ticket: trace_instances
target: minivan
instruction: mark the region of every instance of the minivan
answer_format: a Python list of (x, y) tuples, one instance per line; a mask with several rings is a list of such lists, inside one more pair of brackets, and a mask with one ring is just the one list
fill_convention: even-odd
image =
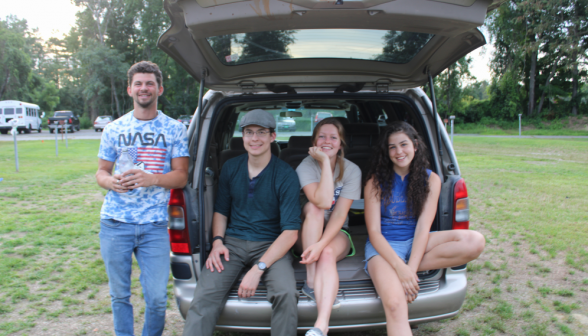
[[(311, 125), (305, 126), (320, 112), (329, 113), (344, 123), (347, 145), (345, 157), (359, 166), (365, 176), (373, 149), (383, 126), (397, 120), (407, 121), (416, 129), (427, 143), (430, 166), (443, 180), (436, 218), (430, 230), (469, 229), (469, 208), (460, 208), (456, 217), (456, 202), (469, 197), (453, 147), (437, 113), (434, 95), (434, 77), (465, 55), (486, 43), (483, 34), (476, 28), (483, 24), (487, 12), (499, 6), (502, 1), (480, 0), (347, 0), (332, 1), (310, 0), (166, 0), (163, 5), (173, 24), (159, 39), (158, 45), (200, 83), (199, 105), (188, 130), (190, 157), (189, 183), (185, 188), (172, 190), (169, 204), (171, 261), (175, 298), (181, 314), (185, 317), (211, 246), (211, 223), (219, 175), (226, 161), (246, 152), (236, 126), (241, 116), (254, 109), (264, 109), (275, 116), (295, 119), (298, 129), (295, 134), (281, 132), (272, 146), (272, 153), (294, 168), (309, 154)], [(340, 330), (382, 328), (385, 324), (384, 309), (369, 277), (364, 271), (363, 250), (367, 237), (362, 200), (354, 202), (349, 214), (351, 233), (358, 254), (337, 263), (340, 285), (337, 297), (342, 306), (332, 312), (329, 329), (331, 333)], [(465, 298), (467, 286), (466, 266), (420, 272), (419, 296), (409, 307), (409, 320), (412, 325), (453, 317), (458, 314)], [(237, 294), (237, 282), (216, 325), (219, 330), (248, 331), (270, 331), (271, 307), (262, 282), (253, 297), (241, 300)], [(316, 318), (316, 304), (302, 294), (298, 302), (299, 332), (312, 328)], [(298, 288), (303, 286), (306, 268), (295, 260), (294, 265)], [(421, 86), (428, 86), (429, 97)]]

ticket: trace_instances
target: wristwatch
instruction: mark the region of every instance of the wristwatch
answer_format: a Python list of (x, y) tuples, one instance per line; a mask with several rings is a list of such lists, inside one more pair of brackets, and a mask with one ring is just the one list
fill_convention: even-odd
[(224, 245), (225, 240), (224, 242), (224, 237), (220, 236), (215, 236), (212, 240), (211, 244), (212, 242), (213, 244), (215, 240), (221, 240)]
[(264, 262), (258, 262), (257, 265), (259, 270), (262, 270), (260, 271), (264, 272), (266, 271), (268, 267), (267, 266)]

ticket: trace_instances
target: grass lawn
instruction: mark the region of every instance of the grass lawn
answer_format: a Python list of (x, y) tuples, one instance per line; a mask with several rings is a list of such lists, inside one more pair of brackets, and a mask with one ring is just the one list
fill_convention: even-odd
[[(470, 195), (471, 227), (482, 232), (487, 237), (487, 247), (480, 259), (468, 265), (469, 289), (462, 311), (456, 318), (420, 325), (414, 335), (482, 335), (503, 334), (526, 335), (582, 335), (588, 327), (588, 197), (588, 140), (565, 140), (455, 137), (456, 152)], [(0, 221), (0, 335), (113, 335), (107, 281), (99, 250), (99, 213), (105, 191), (96, 185), (94, 176), (97, 166), (98, 140), (72, 140), (67, 151), (61, 142), (60, 156), (56, 159), (53, 141), (29, 141), (20, 143), (20, 172), (15, 174), (13, 146), (11, 142), (0, 142), (0, 202), (2, 206)], [(144, 309), (138, 277), (139, 271), (135, 264), (132, 289), (136, 320), (136, 333), (140, 333)], [(171, 297), (165, 335), (181, 335), (183, 322)], [(386, 335), (383, 330), (344, 335)], [(238, 334), (216, 333), (225, 336)]]

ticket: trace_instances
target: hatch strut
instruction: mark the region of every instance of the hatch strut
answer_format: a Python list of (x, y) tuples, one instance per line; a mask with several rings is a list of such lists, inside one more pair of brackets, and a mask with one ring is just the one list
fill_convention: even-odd
[(205, 81), (205, 77), (207, 74), (207, 69), (203, 67), (199, 91), (198, 105), (196, 112), (196, 117), (194, 121), (195, 130), (195, 134), (193, 150), (193, 154), (192, 156), (194, 161), (197, 161), (198, 145), (200, 134), (200, 125), (201, 117), (203, 109), (203, 100)]
[[(429, 81), (429, 85), (430, 91), (433, 110), (433, 117), (435, 121), (435, 126), (437, 134), (437, 139), (439, 150), (439, 155), (440, 163), (439, 167), (440, 169), (439, 173), (443, 183), (446, 181), (445, 176), (443, 173), (443, 154), (441, 141), (440, 130), (437, 111), (435, 94), (434, 91), (434, 87), (433, 78), (430, 73), (430, 70), (427, 66), (427, 73)], [(439, 206), (437, 206), (436, 214), (437, 222), (437, 230), (441, 230), (441, 210)]]
[[(204, 212), (204, 201), (203, 190), (205, 183), (204, 172), (199, 173), (199, 180), (197, 184), (198, 204), (198, 212), (197, 216), (200, 230), (199, 234), (200, 256), (200, 265), (202, 270), (204, 265), (203, 260), (205, 260), (206, 254), (206, 241), (204, 217), (203, 210)], [(194, 161), (197, 161), (198, 149), (200, 134), (200, 122), (203, 109), (203, 99), (205, 82), (205, 78), (207, 74), (207, 69), (203, 67), (201, 81), (199, 91), (199, 97), (195, 123), (196, 131), (196, 137), (194, 147)], [(198, 167), (194, 168), (198, 170)]]
[(438, 121), (438, 117), (436, 104), (436, 100), (434, 90), (434, 86), (433, 79), (430, 73), (430, 69), (427, 69), (427, 73), (429, 81), (429, 85), (430, 91), (433, 110), (433, 117), (435, 122), (435, 126), (437, 134), (437, 140), (439, 149), (439, 153), (441, 164), (441, 168), (443, 165), (443, 158), (442, 160), (443, 153), (441, 141), (440, 130), (440, 126)]

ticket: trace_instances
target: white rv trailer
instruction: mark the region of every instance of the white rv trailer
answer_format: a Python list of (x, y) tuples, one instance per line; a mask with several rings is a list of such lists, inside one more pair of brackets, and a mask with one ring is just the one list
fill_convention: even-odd
[(10, 120), (17, 119), (18, 121), (17, 129), (19, 133), (23, 132), (28, 133), (35, 130), (41, 133), (41, 113), (39, 106), (37, 105), (24, 102), (12, 100), (7, 100), (3, 101), (0, 101), (0, 132), (6, 135), (11, 128)]

